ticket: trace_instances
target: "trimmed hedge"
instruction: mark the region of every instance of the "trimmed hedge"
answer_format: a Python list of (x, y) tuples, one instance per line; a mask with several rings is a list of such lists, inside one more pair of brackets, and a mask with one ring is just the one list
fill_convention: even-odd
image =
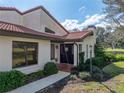
[(14, 71), (4, 72), (0, 72), (0, 93), (9, 91), (16, 88), (21, 86), (25, 84), (26, 79), (26, 75), (20, 72), (20, 71), (12, 70)]
[(49, 75), (55, 74), (58, 73), (58, 69), (57, 65), (53, 62), (49, 62), (45, 64), (44, 69), (44, 74), (48, 76)]
[(109, 53), (104, 54), (107, 56), (105, 58), (107, 62), (113, 62), (120, 61), (124, 61), (124, 54), (117, 54)]
[(27, 82), (33, 81), (43, 78), (44, 76), (45, 78), (44, 71), (40, 70), (36, 72), (34, 72), (32, 73), (27, 75)]
[(114, 54), (110, 53), (105, 53), (105, 61), (110, 62), (112, 62), (116, 60), (116, 58)]

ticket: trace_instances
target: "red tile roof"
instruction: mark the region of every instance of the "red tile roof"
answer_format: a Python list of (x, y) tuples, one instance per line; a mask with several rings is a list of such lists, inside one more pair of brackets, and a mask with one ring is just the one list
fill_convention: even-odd
[(70, 41), (80, 40), (88, 36), (89, 35), (91, 35), (92, 31), (85, 31), (71, 32), (68, 34), (64, 36), (60, 36), (47, 33), (43, 32), (39, 32), (23, 26), (10, 23), (0, 21), (0, 32), (2, 32), (15, 33), (13, 32), (17, 33), (16, 36), (18, 33), (30, 35), (34, 35), (40, 38), (44, 37), (50, 40), (67, 41), (65, 40)]
[(71, 33), (66, 36), (65, 37), (66, 40), (77, 40), (82, 39), (88, 36), (88, 35), (92, 34), (92, 31), (88, 31), (84, 30), (86, 31), (81, 31), (73, 32), (69, 32)]
[(9, 32), (13, 32), (25, 34), (34, 35), (41, 37), (43, 37), (41, 36), (51, 39), (49, 38), (57, 39), (61, 39), (61, 37), (59, 36), (46, 33), (35, 31), (29, 28), (27, 28), (23, 26), (9, 23), (3, 22), (0, 21), (0, 31)]
[(20, 14), (23, 15), (31, 12), (36, 10), (41, 9), (50, 17), (63, 29), (66, 33), (70, 33), (56, 20), (43, 6), (37, 6), (37, 7), (30, 9), (26, 11), (22, 12), (17, 9), (13, 7), (0, 7), (0, 10), (6, 11), (10, 10), (8, 11), (15, 11)]

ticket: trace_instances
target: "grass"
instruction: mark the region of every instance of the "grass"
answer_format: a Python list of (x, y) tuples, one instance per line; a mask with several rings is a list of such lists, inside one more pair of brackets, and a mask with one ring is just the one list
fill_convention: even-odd
[(124, 93), (124, 62), (115, 62), (117, 63), (113, 63), (105, 67), (103, 70), (107, 73), (112, 76), (115, 76), (111, 78), (111, 79), (104, 82), (94, 82), (96, 81), (82, 83), (80, 82), (81, 83), (76, 83), (68, 84), (65, 86), (64, 87), (61, 91), (60, 93)]
[(114, 49), (110, 48), (108, 48), (104, 51), (111, 52), (124, 52), (124, 49), (120, 49), (118, 48)]
[(124, 74), (121, 74), (105, 82), (101, 82), (100, 84), (100, 82), (96, 82), (92, 81), (93, 82), (79, 83), (67, 84), (60, 93), (124, 93)]
[(122, 73), (123, 75), (124, 73), (124, 62), (115, 62), (117, 63), (113, 63), (109, 65), (107, 65), (107, 66), (103, 68), (103, 71), (111, 76), (114, 76)]

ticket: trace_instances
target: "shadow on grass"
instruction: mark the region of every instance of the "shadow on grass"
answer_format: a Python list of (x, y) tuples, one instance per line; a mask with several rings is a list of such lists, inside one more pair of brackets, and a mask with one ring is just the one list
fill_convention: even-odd
[(100, 84), (104, 86), (106, 88), (112, 93), (117, 93), (117, 92), (111, 89), (107, 86), (104, 84), (100, 82)]
[(114, 77), (119, 75), (120, 74), (124, 74), (124, 62), (119, 63), (121, 62), (116, 62), (114, 65), (113, 63), (109, 65), (104, 68), (103, 67), (103, 71), (105, 76), (105, 81), (110, 80), (108, 79), (114, 78)]

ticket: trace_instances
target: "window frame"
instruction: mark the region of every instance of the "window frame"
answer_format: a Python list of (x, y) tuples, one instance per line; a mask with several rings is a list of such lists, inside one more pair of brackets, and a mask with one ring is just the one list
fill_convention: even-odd
[(56, 33), (52, 30), (46, 27), (45, 28), (45, 32), (47, 33), (54, 34)]
[(79, 53), (83, 52), (82, 51), (82, 44), (79, 44)]
[[(20, 68), (30, 66), (39, 64), (38, 63), (38, 52), (39, 46), (38, 42), (32, 42), (18, 41), (12, 41), (12, 66), (13, 70), (15, 68)], [(24, 55), (25, 65), (17, 66), (16, 67), (13, 65), (14, 61), (14, 44), (15, 42), (24, 44), (26, 47), (26, 53), (24, 50)], [(36, 62), (32, 64), (30, 64), (30, 62), (28, 60), (28, 52), (29, 54), (28, 48), (32, 48), (27, 46), (29, 46), (29, 44), (33, 44), (32, 45), (34, 44), (35, 49), (34, 47), (35, 50), (33, 51), (37, 53), (35, 54), (36, 56), (35, 55), (36, 59), (35, 57), (36, 61)]]
[(89, 52), (89, 45), (87, 43), (86, 48), (86, 58), (88, 58)]
[[(51, 44), (51, 60), (55, 59), (55, 44)], [(53, 50), (52, 51), (52, 49), (53, 49)]]

